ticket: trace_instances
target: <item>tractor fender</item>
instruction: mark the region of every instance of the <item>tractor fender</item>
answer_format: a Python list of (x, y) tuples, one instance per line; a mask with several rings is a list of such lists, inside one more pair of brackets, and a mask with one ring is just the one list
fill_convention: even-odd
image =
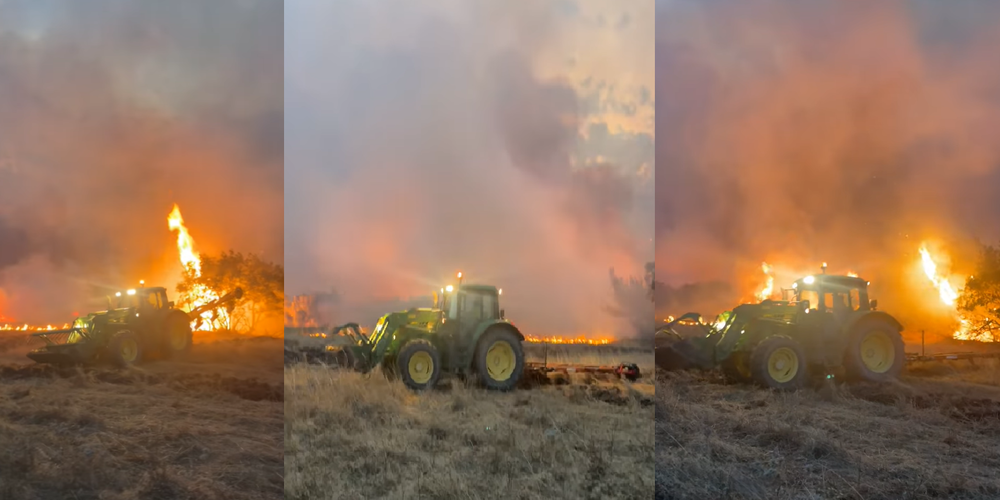
[(870, 311), (857, 316), (849, 320), (844, 326), (844, 331), (845, 333), (853, 331), (859, 324), (875, 321), (885, 322), (893, 327), (900, 333), (904, 328), (902, 324), (892, 316), (883, 311)]
[(525, 339), (524, 335), (509, 320), (493, 320), (483, 322), (479, 325), (477, 327), (473, 334), (473, 344), (478, 344), (480, 339), (486, 331), (492, 328), (503, 328), (511, 331), (523, 342)]
[(440, 351), (443, 347), (438, 345), (435, 338), (428, 329), (406, 324), (399, 326), (393, 334), (393, 337), (383, 356), (384, 357), (395, 356), (401, 348), (412, 340), (421, 339), (428, 341), (436, 348)]

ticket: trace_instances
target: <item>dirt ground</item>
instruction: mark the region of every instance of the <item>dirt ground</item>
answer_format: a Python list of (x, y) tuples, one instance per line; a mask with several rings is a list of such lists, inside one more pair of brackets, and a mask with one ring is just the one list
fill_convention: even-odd
[[(648, 377), (633, 384), (603, 377), (594, 378), (575, 375), (564, 385), (541, 385), (505, 393), (489, 392), (454, 379), (443, 381), (437, 390), (421, 394), (412, 393), (399, 382), (390, 383), (377, 371), (368, 376), (322, 366), (298, 363), (285, 369), (285, 499), (327, 498), (446, 499), (503, 499), (594, 498), (646, 499), (653, 496), (653, 382)], [(550, 350), (550, 362), (604, 363), (633, 362), (650, 371), (653, 359), (652, 351), (612, 346), (558, 346)], [(540, 358), (539, 345), (527, 348), (529, 360)]]
[(239, 338), (197, 333), (192, 353), (184, 359), (154, 362), (125, 370), (109, 368), (57, 368), (35, 364), (23, 355), (32, 347), (12, 331), (0, 333), (0, 499), (275, 499), (283, 496), (282, 420), (283, 364), (280, 358), (281, 339), (268, 337)]
[(881, 385), (826, 383), (796, 393), (782, 394), (740, 385), (726, 385), (713, 374), (658, 372), (656, 383), (656, 499), (993, 499), (1000, 498), (1000, 371), (1000, 364), (995, 360), (916, 364), (895, 384)]

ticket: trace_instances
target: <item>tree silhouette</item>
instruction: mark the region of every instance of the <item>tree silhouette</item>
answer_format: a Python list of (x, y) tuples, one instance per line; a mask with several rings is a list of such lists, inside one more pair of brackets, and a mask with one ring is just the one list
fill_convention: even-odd
[(968, 332), (971, 338), (979, 340), (1000, 341), (1000, 249), (990, 245), (983, 245), (974, 275), (968, 279), (957, 301), (958, 308), (964, 318), (968, 323)]
[(201, 255), (201, 273), (198, 277), (189, 268), (185, 273), (184, 278), (177, 288), (182, 295), (189, 293), (200, 285), (213, 291), (219, 296), (232, 291), (239, 287), (243, 289), (244, 295), (230, 315), (228, 324), (216, 325), (221, 328), (244, 333), (252, 333), (263, 318), (273, 315), (282, 316), (284, 303), (283, 283), (284, 279), (283, 266), (265, 261), (253, 254), (246, 255), (230, 250), (218, 256)]

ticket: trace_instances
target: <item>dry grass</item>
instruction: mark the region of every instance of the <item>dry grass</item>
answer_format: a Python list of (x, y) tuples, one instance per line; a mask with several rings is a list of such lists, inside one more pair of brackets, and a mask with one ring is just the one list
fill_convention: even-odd
[(280, 339), (223, 339), (195, 345), (189, 359), (155, 362), (127, 370), (58, 368), (32, 364), (24, 355), (23, 341), (4, 352), (0, 369), (0, 498), (51, 499), (226, 499), (231, 498), (264, 499), (281, 498), (283, 477), (280, 425), (283, 419), (281, 375), (283, 369), (279, 353)]
[(664, 499), (951, 499), (1000, 499), (1000, 365), (995, 361), (946, 363), (926, 363), (912, 367), (900, 382), (884, 386), (825, 384), (793, 394), (782, 394), (739, 385), (725, 385), (711, 375), (687, 373), (658, 373), (656, 386), (656, 497)]
[[(443, 382), (438, 390), (420, 394), (411, 393), (400, 383), (388, 383), (377, 371), (369, 377), (345, 371), (299, 364), (285, 370), (285, 497), (289, 499), (321, 498), (462, 499), (503, 498), (507, 499), (592, 498), (649, 499), (653, 493), (653, 416), (651, 380), (634, 384), (581, 378), (568, 385), (538, 387), (505, 393), (488, 392), (453, 379)], [(614, 358), (613, 349), (601, 350), (574, 350), (576, 355), (614, 363), (638, 360)], [(576, 361), (568, 350), (562, 350), (563, 362)]]

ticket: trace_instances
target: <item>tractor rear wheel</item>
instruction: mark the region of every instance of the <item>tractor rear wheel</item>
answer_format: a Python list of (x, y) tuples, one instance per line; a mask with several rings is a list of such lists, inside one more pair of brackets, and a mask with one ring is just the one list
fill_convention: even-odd
[(807, 367), (805, 354), (799, 343), (788, 337), (782, 336), (773, 336), (764, 340), (755, 347), (750, 356), (749, 363), (753, 381), (764, 387), (781, 390), (795, 390), (801, 388), (807, 380)]
[(193, 342), (193, 334), (191, 325), (186, 316), (174, 314), (167, 318), (164, 331), (163, 346), (163, 352), (165, 357), (169, 358), (189, 351)]
[(142, 351), (140, 344), (136, 336), (127, 330), (123, 330), (116, 333), (110, 340), (105, 349), (105, 358), (114, 365), (120, 367), (126, 367), (134, 365), (141, 359)]
[(479, 341), (474, 363), (480, 383), (488, 389), (506, 391), (515, 387), (520, 380), (524, 370), (524, 356), (522, 344), (520, 338), (510, 330), (503, 328), (494, 328), (487, 331)]
[(418, 339), (409, 342), (400, 350), (397, 360), (397, 372), (407, 387), (416, 391), (426, 390), (435, 386), (441, 374), (441, 365), (440, 356), (436, 348), (428, 340)]
[(903, 340), (898, 330), (891, 325), (881, 321), (874, 321), (862, 324), (851, 333), (844, 362), (848, 377), (852, 379), (873, 382), (886, 382), (897, 378), (902, 371), (905, 361), (905, 349)]

